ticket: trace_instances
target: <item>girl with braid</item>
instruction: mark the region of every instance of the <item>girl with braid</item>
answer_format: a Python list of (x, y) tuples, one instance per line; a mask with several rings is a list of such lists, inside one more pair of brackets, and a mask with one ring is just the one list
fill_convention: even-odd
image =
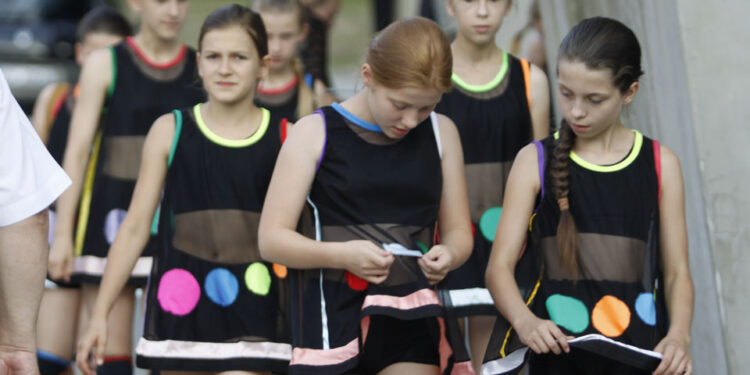
[[(692, 374), (689, 346), (693, 303), (693, 287), (689, 270), (682, 174), (678, 158), (670, 149), (626, 126), (619, 117), (624, 107), (631, 103), (638, 90), (641, 71), (641, 50), (635, 34), (619, 21), (598, 17), (584, 20), (570, 31), (559, 47), (557, 97), (564, 116), (559, 133), (522, 148), (513, 165), (506, 188), (504, 211), (499, 223), (485, 281), (505, 320), (498, 319), (484, 362), (482, 374), (507, 373), (524, 361), (509, 362), (533, 351), (528, 360), (530, 374)], [(651, 360), (631, 361), (619, 350), (603, 353), (569, 340), (591, 333), (609, 337), (619, 349), (624, 344), (660, 353), (649, 353)]]

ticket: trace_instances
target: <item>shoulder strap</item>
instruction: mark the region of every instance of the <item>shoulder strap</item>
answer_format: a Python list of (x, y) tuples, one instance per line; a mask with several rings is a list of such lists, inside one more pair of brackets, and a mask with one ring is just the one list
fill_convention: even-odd
[(70, 84), (66, 83), (58, 83), (54, 88), (49, 100), (46, 110), (46, 114), (44, 127), (45, 133), (48, 136), (53, 123), (65, 101), (70, 91)]
[(654, 157), (656, 176), (657, 174), (658, 188), (658, 201), (661, 202), (661, 190), (662, 192), (661, 183), (661, 166), (660, 145), (657, 140), (652, 140), (653, 153)]
[(111, 81), (108, 88), (106, 98), (107, 104), (112, 97), (114, 92), (115, 88), (117, 73), (117, 58), (115, 48), (113, 45), (109, 49), (111, 53), (112, 61), (112, 70)]
[(437, 117), (436, 113), (434, 111), (430, 113), (430, 117), (433, 130), (438, 150), (438, 153), (441, 160), (442, 160), (442, 147), (439, 128)]
[[(175, 154), (182, 128), (182, 112), (179, 110), (172, 110), (175, 117), (175, 132), (169, 154), (168, 161), (168, 168), (170, 168)], [(151, 232), (152, 236), (158, 234), (158, 230), (160, 214), (161, 210), (161, 201), (160, 204), (157, 208), (152, 221)], [(162, 195), (163, 198), (163, 192)]]
[(535, 208), (534, 212), (538, 211), (544, 198), (546, 193), (545, 188), (545, 163), (546, 161), (545, 156), (545, 152), (543, 144), (539, 141), (535, 141), (531, 142), (536, 146), (538, 162), (538, 169), (540, 184), (540, 200), (539, 205)]
[(288, 121), (286, 118), (282, 118), (280, 124), (280, 136), (282, 145), (285, 141), (287, 136), (287, 129)]
[(530, 71), (530, 66), (529, 61), (523, 58), (519, 58), (523, 73), (528, 107), (530, 112), (531, 112), (532, 103), (531, 98), (531, 94)]

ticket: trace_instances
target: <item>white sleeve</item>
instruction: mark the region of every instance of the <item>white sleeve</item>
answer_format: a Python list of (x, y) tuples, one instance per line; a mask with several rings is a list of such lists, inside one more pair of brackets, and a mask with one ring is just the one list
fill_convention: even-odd
[(6, 226), (27, 218), (48, 207), (71, 183), (69, 178), (47, 151), (28, 119), (12, 95), (4, 76), (0, 70), (0, 226)]

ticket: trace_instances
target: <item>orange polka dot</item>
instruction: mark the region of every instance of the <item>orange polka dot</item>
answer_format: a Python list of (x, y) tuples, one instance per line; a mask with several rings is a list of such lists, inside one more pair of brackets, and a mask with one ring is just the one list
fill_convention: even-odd
[(288, 272), (287, 267), (284, 266), (279, 264), (274, 263), (273, 266), (273, 270), (275, 274), (278, 278), (283, 279), (287, 277)]
[(607, 295), (602, 298), (595, 306), (592, 312), (592, 324), (602, 334), (609, 337), (617, 337), (623, 334), (630, 324), (631, 313), (627, 305), (619, 299), (611, 295)]

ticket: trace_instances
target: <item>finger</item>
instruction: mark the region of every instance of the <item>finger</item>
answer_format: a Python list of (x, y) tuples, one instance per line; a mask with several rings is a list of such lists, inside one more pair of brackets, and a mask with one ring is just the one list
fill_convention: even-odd
[(96, 367), (100, 366), (104, 364), (105, 350), (105, 342), (104, 338), (99, 338), (97, 342), (95, 353)]
[(541, 338), (543, 339), (548, 348), (550, 348), (553, 353), (557, 355), (561, 354), (563, 352), (562, 351), (555, 340), (554, 336), (553, 335), (550, 331), (544, 331)]
[(555, 324), (554, 328), (553, 326), (550, 331), (559, 346), (565, 353), (569, 353), (570, 351), (569, 345), (567, 341), (569, 340)]
[(670, 345), (666, 345), (664, 348), (664, 351), (662, 360), (653, 375), (659, 375), (664, 374), (667, 369), (671, 364), (673, 358), (674, 352), (674, 347)]
[(546, 343), (541, 337), (537, 335), (537, 336), (534, 337), (534, 341), (535, 345), (539, 348), (540, 353), (541, 353), (545, 354), (550, 352), (550, 348), (548, 347)]
[(671, 363), (667, 370), (667, 374), (681, 374), (684, 366), (683, 360), (684, 358), (684, 352), (681, 350), (675, 350)]
[(688, 359), (687, 365), (685, 370), (685, 374), (688, 375), (692, 375), (693, 371), (692, 364), (692, 360), (690, 359)]

